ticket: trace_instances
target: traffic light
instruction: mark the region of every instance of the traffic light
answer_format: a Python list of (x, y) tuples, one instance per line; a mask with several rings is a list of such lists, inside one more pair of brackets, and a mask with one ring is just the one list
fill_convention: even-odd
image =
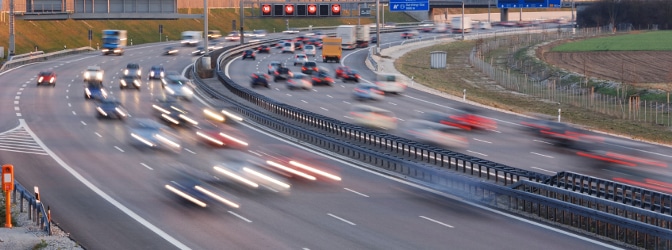
[(309, 4), (308, 6), (307, 4), (307, 15), (310, 16), (316, 16), (317, 14), (317, 5), (313, 4)]
[(297, 16), (306, 16), (307, 13), (306, 6), (305, 4), (297, 4), (296, 7), (296, 12)]
[(284, 4), (274, 4), (273, 7), (273, 15), (276, 16), (283, 16), (284, 14)]
[(327, 4), (320, 4), (319, 7), (319, 16), (329, 16), (329, 12), (330, 6)]
[(340, 16), (341, 12), (341, 8), (340, 4), (331, 4), (331, 15), (334, 16)]
[(286, 4), (284, 7), (284, 15), (287, 16), (294, 16), (295, 10), (295, 5), (291, 4)]
[(261, 12), (262, 16), (271, 16), (272, 14), (272, 9), (270, 4), (263, 4), (261, 8)]

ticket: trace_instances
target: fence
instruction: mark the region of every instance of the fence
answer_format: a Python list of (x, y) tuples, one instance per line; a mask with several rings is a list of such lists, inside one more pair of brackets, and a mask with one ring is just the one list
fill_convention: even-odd
[[(18, 201), (20, 212), (23, 213), (24, 211), (24, 201), (27, 202), (28, 214), (28, 218), (32, 220), (35, 224), (40, 226), (40, 228), (46, 231), (51, 236), (51, 223), (49, 211), (44, 208), (43, 204), (36, 199), (31, 192), (30, 192), (17, 182), (15, 180), (14, 186), (12, 203), (17, 204)], [(17, 202), (17, 198), (19, 199)]]
[[(563, 31), (534, 34), (521, 34), (489, 40), (473, 49), (469, 59), (472, 66), (486, 74), (504, 88), (560, 104), (564, 104), (583, 108), (617, 118), (644, 122), (667, 126), (672, 126), (672, 109), (670, 101), (656, 101), (644, 100), (638, 96), (619, 96), (597, 93), (594, 87), (585, 87), (583, 81), (585, 77), (570, 73), (563, 73), (556, 70), (544, 70), (549, 67), (537, 60), (532, 60), (528, 57), (515, 55), (535, 45), (550, 41), (612, 34), (612, 29), (599, 27), (595, 28), (579, 29), (574, 32)], [(498, 68), (494, 58), (486, 59), (488, 53), (501, 48), (506, 48), (508, 56), (506, 62), (507, 68)], [(626, 32), (631, 30), (631, 26), (619, 25), (618, 32)]]
[(88, 47), (81, 47), (83, 48), (72, 49), (68, 49), (54, 52), (46, 53), (47, 54), (42, 53), (35, 55), (29, 54), (25, 54), (14, 56), (12, 60), (6, 61), (0, 68), (0, 72), (28, 64), (45, 61), (52, 59), (63, 57), (71, 55), (95, 51), (95, 49)]

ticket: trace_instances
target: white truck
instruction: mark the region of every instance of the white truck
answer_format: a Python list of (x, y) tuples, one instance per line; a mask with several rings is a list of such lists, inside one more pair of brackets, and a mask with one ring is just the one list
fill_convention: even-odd
[(468, 33), (471, 32), (472, 28), (472, 21), (471, 17), (464, 17), (464, 21), (463, 23), (462, 17), (453, 17), (451, 21), (451, 28), (453, 33), (462, 33), (464, 29), (464, 33)]
[(341, 38), (342, 40), (341, 45), (342, 43), (342, 49), (355, 49), (357, 46), (357, 29), (355, 25), (340, 25), (339, 27), (338, 25), (336, 32), (336, 36)]
[(196, 46), (203, 41), (203, 32), (201, 31), (183, 31), (181, 37), (181, 44), (184, 46)]
[(366, 25), (359, 25), (356, 27), (357, 33), (356, 43), (358, 48), (365, 48), (369, 46), (370, 36), (370, 27)]

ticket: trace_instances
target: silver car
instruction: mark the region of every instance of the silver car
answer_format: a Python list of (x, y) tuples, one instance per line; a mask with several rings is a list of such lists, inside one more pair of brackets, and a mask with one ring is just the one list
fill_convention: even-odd
[(161, 80), (166, 94), (169, 96), (177, 98), (181, 98), (185, 99), (189, 101), (193, 98), (194, 92), (193, 85), (190, 80), (184, 77), (180, 76), (174, 76), (170, 75)]
[(156, 149), (161, 149), (176, 152), (181, 152), (181, 143), (178, 137), (169, 132), (170, 129), (167, 126), (163, 125), (156, 121), (146, 118), (141, 118), (139, 119), (134, 119), (128, 123), (128, 140), (131, 145), (138, 147), (146, 147)]
[(316, 49), (314, 45), (305, 45), (304, 50), (305, 54), (308, 56), (316, 57)]
[(389, 130), (397, 128), (397, 120), (396, 116), (393, 112), (383, 109), (371, 106), (365, 105), (353, 105), (351, 109), (350, 114), (354, 124), (366, 127), (377, 129)]
[(308, 90), (312, 89), (313, 84), (312, 84), (310, 76), (305, 74), (299, 73), (294, 73), (287, 81), (287, 88), (291, 90), (298, 89), (303, 89)]
[(450, 126), (425, 120), (410, 120), (402, 123), (402, 132), (407, 138), (426, 143), (452, 149), (463, 149), (468, 147), (468, 139), (458, 134), (460, 129), (455, 127)]
[(308, 56), (307, 58), (306, 54), (299, 54), (295, 55), (294, 63), (293, 64), (294, 66), (298, 65), (302, 65), (307, 62), (308, 62)]

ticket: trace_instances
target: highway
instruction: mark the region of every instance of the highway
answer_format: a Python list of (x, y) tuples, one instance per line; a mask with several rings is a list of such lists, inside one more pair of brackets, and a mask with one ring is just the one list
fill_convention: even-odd
[[(542, 225), (532, 224), (512, 216), (503, 216), (498, 212), (476, 207), (330, 157), (303, 148), (312, 162), (336, 171), (343, 180), (339, 182), (313, 182), (292, 180), (291, 193), (252, 191), (218, 183), (213, 184), (227, 193), (241, 206), (237, 209), (224, 206), (200, 208), (174, 195), (164, 188), (181, 170), (208, 172), (226, 156), (239, 156), (243, 151), (214, 148), (198, 142), (189, 128), (175, 128), (173, 132), (182, 138), (183, 150), (178, 154), (140, 149), (128, 145), (126, 123), (122, 121), (96, 119), (95, 102), (84, 98), (82, 73), (87, 66), (99, 64), (105, 71), (105, 85), (110, 95), (122, 102), (133, 118), (154, 116), (151, 106), (152, 101), (165, 95), (158, 81), (146, 82), (146, 72), (153, 65), (162, 65), (168, 70), (180, 71), (192, 62), (191, 48), (181, 48), (178, 56), (162, 56), (163, 49), (168, 43), (133, 46), (122, 56), (104, 56), (94, 52), (21, 67), (1, 74), (0, 109), (0, 138), (4, 139), (0, 148), (0, 160), (15, 165), (16, 177), (25, 187), (39, 186), (43, 203), (50, 206), (54, 220), (76, 240), (89, 249), (358, 249), (444, 249), (448, 246), (464, 249), (483, 249), (495, 246), (500, 249), (597, 249), (611, 246)], [(234, 127), (245, 134), (251, 150), (270, 145), (288, 145), (286, 140), (245, 124), (240, 124)], [(118, 90), (118, 80), (126, 63), (139, 63), (144, 70), (142, 90)], [(55, 87), (35, 86), (37, 72), (52, 68), (59, 76)], [(248, 75), (247, 66), (232, 65), (240, 70), (232, 76), (246, 83)], [(205, 105), (195, 99), (182, 105), (197, 114)], [(345, 62), (356, 65), (364, 54), (360, 52), (348, 57)], [(400, 100), (412, 99), (404, 95)], [(488, 146), (495, 152), (497, 146)], [(419, 94), (409, 91), (408, 95)]]

